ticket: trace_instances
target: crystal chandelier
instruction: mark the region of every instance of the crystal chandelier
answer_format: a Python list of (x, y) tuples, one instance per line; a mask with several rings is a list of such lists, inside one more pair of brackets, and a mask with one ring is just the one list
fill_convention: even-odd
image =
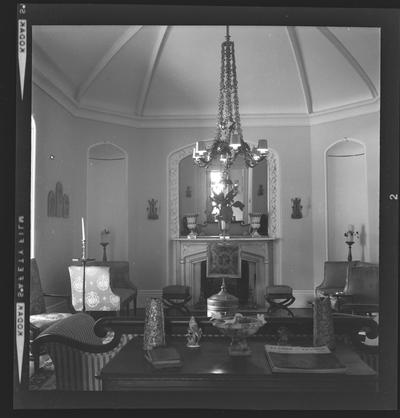
[(207, 149), (204, 141), (197, 141), (193, 153), (193, 157), (194, 163), (201, 167), (208, 167), (214, 160), (219, 160), (226, 172), (231, 167), (238, 155), (242, 155), (245, 163), (247, 167), (253, 167), (266, 158), (268, 151), (268, 144), (266, 139), (259, 139), (257, 148), (252, 148), (244, 141), (240, 119), (239, 109), (238, 88), (234, 47), (233, 41), (230, 41), (229, 26), (226, 26), (226, 39), (221, 46), (221, 64), (220, 87), (218, 107), (217, 130), (215, 138), (211, 146)]

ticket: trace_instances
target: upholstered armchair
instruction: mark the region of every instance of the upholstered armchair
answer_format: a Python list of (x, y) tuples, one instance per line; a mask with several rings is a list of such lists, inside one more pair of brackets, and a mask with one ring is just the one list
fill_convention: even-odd
[(66, 295), (43, 292), (38, 265), (36, 259), (31, 259), (30, 262), (30, 344), (31, 355), (34, 362), (34, 371), (38, 371), (39, 364), (40, 352), (35, 350), (32, 344), (32, 342), (40, 333), (53, 324), (71, 315), (71, 312), (48, 312), (45, 299), (47, 297), (62, 299), (66, 300), (66, 308), (71, 311), (70, 300), (70, 296)]
[(121, 309), (125, 310), (126, 314), (130, 314), (129, 313), (130, 302), (133, 301), (134, 315), (136, 315), (137, 303), (137, 288), (130, 280), (129, 261), (110, 261), (96, 262), (89, 263), (89, 266), (104, 266), (110, 268), (110, 284), (112, 292), (120, 297), (122, 301)]
[(371, 314), (379, 312), (379, 265), (377, 264), (361, 262), (356, 262), (351, 264), (348, 275), (347, 283), (339, 300), (340, 312), (349, 312), (355, 314)]
[(324, 276), (323, 280), (315, 289), (315, 296), (331, 296), (337, 293), (343, 291), (346, 285), (347, 275), (348, 274), (349, 262), (345, 261), (326, 261), (324, 264)]
[(33, 344), (39, 348), (45, 346), (55, 368), (56, 382), (56, 390), (102, 391), (101, 381), (98, 377), (102, 369), (122, 348), (133, 336), (129, 334), (110, 333), (101, 338), (94, 333), (95, 318), (85, 313), (78, 313), (70, 317), (64, 319), (46, 329), (35, 339)]
[[(121, 298), (112, 292), (110, 285), (110, 271), (109, 267), (101, 266), (86, 266), (85, 271), (85, 311), (119, 311), (121, 304)], [(72, 305), (76, 311), (83, 311), (83, 266), (69, 266), (69, 270), (71, 286)]]

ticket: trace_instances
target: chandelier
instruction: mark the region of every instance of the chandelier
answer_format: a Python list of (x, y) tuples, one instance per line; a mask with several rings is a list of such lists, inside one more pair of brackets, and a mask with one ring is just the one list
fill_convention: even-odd
[(245, 163), (247, 167), (253, 167), (266, 158), (268, 151), (268, 144), (266, 139), (259, 139), (257, 148), (255, 147), (251, 148), (243, 139), (239, 110), (238, 87), (236, 72), (236, 66), (234, 48), (234, 42), (230, 41), (229, 26), (226, 26), (226, 39), (221, 46), (221, 65), (220, 84), (218, 108), (217, 127), (216, 135), (211, 146), (207, 148), (204, 141), (197, 141), (193, 153), (193, 159), (195, 164), (201, 167), (208, 167), (213, 161), (218, 160), (223, 165), (225, 172), (229, 169), (239, 155), (242, 155)]

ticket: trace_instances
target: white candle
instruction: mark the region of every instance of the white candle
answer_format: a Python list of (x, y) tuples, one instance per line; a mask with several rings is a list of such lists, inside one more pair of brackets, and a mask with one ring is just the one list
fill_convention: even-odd
[(82, 240), (85, 241), (85, 230), (84, 223), (84, 219), (82, 216)]

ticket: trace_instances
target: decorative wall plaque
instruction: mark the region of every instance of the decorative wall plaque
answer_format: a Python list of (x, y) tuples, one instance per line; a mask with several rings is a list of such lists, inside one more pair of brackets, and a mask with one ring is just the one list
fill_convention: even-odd
[(51, 190), (49, 191), (47, 199), (47, 215), (50, 217), (58, 217), (69, 218), (69, 208), (70, 204), (68, 195), (63, 193), (63, 186), (61, 182), (56, 183), (55, 191)]
[(150, 219), (154, 220), (159, 218), (158, 212), (159, 208), (157, 207), (158, 203), (158, 200), (152, 199), (147, 201), (149, 205), (147, 209), (148, 215), (148, 219)]

